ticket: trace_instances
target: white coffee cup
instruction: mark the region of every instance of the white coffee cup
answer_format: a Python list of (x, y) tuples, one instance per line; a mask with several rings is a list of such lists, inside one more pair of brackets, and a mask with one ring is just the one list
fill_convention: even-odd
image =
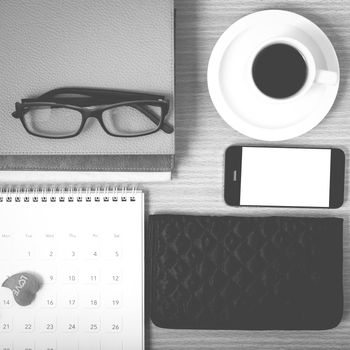
[[(278, 102), (283, 102), (298, 98), (306, 94), (311, 89), (314, 84), (331, 85), (337, 85), (339, 82), (339, 78), (338, 73), (320, 68), (317, 63), (318, 61), (311, 51), (302, 41), (292, 37), (282, 36), (280, 37), (275, 37), (268, 40), (253, 49), (247, 64), (247, 76), (251, 85), (256, 92), (273, 101)], [(259, 53), (266, 48), (276, 44), (284, 44), (292, 47), (298, 51), (304, 59), (307, 67), (307, 75), (303, 86), (294, 94), (288, 97), (282, 98), (276, 98), (266, 95), (258, 88), (254, 80), (252, 71), (255, 60)]]

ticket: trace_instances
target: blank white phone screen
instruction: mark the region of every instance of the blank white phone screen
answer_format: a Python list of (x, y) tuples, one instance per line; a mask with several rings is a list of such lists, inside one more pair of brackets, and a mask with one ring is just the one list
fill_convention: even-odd
[(240, 205), (246, 205), (308, 207), (329, 207), (330, 195), (331, 149), (312, 149), (243, 147), (242, 152), (241, 185), (241, 194)]

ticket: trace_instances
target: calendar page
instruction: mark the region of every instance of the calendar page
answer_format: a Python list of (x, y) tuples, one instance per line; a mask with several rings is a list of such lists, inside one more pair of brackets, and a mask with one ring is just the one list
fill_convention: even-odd
[[(105, 194), (31, 194), (23, 193), (10, 195), (0, 194), (0, 286), (5, 281), (17, 275), (16, 284), (11, 287), (0, 287), (0, 350), (136, 350), (144, 348), (144, 283), (143, 250), (144, 216), (143, 193)], [(19, 305), (15, 297), (28, 282), (28, 276), (33, 276), (39, 284), (35, 296), (29, 293), (26, 297), (36, 297), (28, 306)]]

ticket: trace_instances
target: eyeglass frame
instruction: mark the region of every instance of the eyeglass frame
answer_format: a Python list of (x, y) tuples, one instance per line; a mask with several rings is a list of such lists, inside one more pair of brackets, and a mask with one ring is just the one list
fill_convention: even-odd
[[(49, 139), (66, 139), (75, 137), (79, 135), (85, 127), (86, 121), (90, 118), (94, 118), (98, 120), (103, 130), (112, 137), (129, 138), (146, 136), (158, 132), (160, 129), (169, 134), (173, 133), (174, 129), (165, 119), (169, 111), (169, 100), (164, 97), (166, 96), (119, 90), (95, 89), (91, 88), (58, 88), (50, 91), (35, 99), (22, 99), (21, 103), (17, 102), (15, 104), (16, 111), (11, 115), (16, 119), (20, 119), (25, 130), (31, 135), (42, 138)], [(50, 136), (42, 135), (32, 132), (26, 124), (25, 117), (25, 107), (40, 107), (42, 106), (71, 109), (80, 112), (82, 119), (80, 127), (74, 134), (66, 136)], [(110, 132), (105, 125), (102, 116), (105, 111), (111, 109), (124, 106), (128, 106), (133, 108), (144, 114), (147, 117), (155, 124), (159, 122), (159, 125), (154, 130), (147, 132), (128, 135), (117, 135)], [(60, 97), (53, 97), (60, 94), (74, 94), (85, 95), (88, 97)], [(154, 114), (147, 106), (157, 107), (161, 107), (161, 116)], [(109, 103), (118, 97), (125, 101), (114, 103)]]

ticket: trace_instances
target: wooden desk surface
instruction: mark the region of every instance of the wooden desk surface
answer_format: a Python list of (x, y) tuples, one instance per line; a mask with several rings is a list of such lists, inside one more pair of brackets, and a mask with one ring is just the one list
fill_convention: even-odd
[(334, 107), (328, 117), (316, 128), (304, 136), (287, 142), (277, 143), (275, 145), (322, 146), (341, 147), (349, 158), (350, 135), (350, 0), (300, 0), (288, 1), (266, 0), (174, 0), (177, 9), (176, 54), (177, 99), (176, 169), (172, 183), (144, 185), (147, 196), (147, 212), (151, 214), (160, 213), (185, 213), (227, 215), (276, 215), (337, 216), (345, 218), (344, 239), (344, 282), (345, 298), (344, 317), (342, 323), (334, 330), (318, 332), (284, 332), (270, 331), (266, 332), (232, 331), (183, 331), (160, 329), (151, 324), (147, 324), (146, 341), (147, 349), (254, 349), (258, 350), (287, 349), (350, 349), (350, 244), (349, 221), (350, 209), (348, 176), (346, 182), (346, 203), (340, 210), (257, 209), (236, 209), (226, 206), (223, 199), (223, 185), (224, 151), (230, 144), (269, 144), (252, 140), (239, 134), (228, 126), (216, 112), (209, 97), (206, 80), (207, 65), (212, 48), (222, 32), (230, 25), (242, 16), (259, 10), (276, 8), (290, 10), (306, 16), (320, 26), (331, 39), (339, 56), (342, 74), (340, 92)]

